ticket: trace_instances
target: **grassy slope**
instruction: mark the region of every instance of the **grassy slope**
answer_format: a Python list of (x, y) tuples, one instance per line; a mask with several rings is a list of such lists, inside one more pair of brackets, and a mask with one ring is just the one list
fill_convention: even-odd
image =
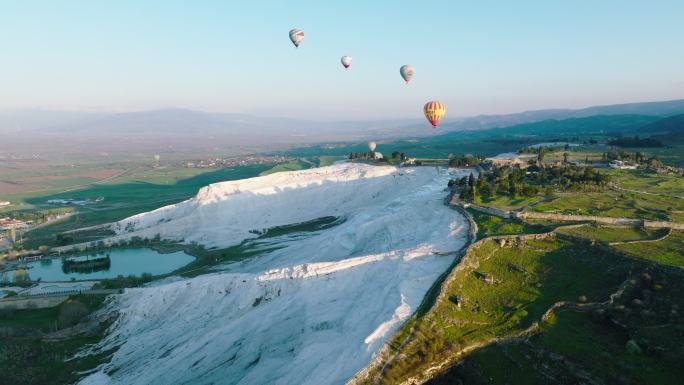
[[(454, 278), (446, 289), (446, 299), (439, 301), (427, 315), (415, 323), (416, 331), (402, 349), (403, 355), (389, 366), (384, 375), (384, 383), (397, 383), (414, 373), (424, 370), (441, 357), (447, 356), (469, 345), (495, 337), (511, 336), (532, 325), (554, 302), (562, 300), (576, 301), (579, 296), (586, 296), (589, 301), (601, 301), (606, 299), (627, 276), (627, 272), (638, 264), (633, 261), (595, 249), (588, 253), (586, 246), (559, 240), (528, 241), (523, 245), (501, 248), (493, 241), (484, 241), (481, 247), (472, 251), (481, 264), (475, 268), (470, 267), (455, 272)], [(401, 333), (391, 342), (395, 347), (402, 343), (406, 333)], [(482, 274), (492, 277), (499, 283), (489, 285), (482, 278)]]
[[(684, 372), (679, 366), (677, 357), (683, 353), (680, 346), (668, 346), (666, 342), (650, 339), (651, 343), (666, 347), (667, 353), (658, 355), (628, 353), (625, 343), (632, 338), (641, 342), (642, 349), (648, 347), (648, 327), (626, 331), (609, 325), (593, 318), (591, 314), (562, 310), (544, 325), (542, 334), (533, 337), (525, 344), (491, 346), (474, 353), (461, 364), (428, 384), (435, 385), (452, 384), (458, 381), (469, 384), (566, 384), (589, 383), (586, 379), (599, 380), (603, 383), (628, 384), (677, 384)], [(659, 333), (675, 341), (682, 341), (674, 325), (660, 329)]]
[(616, 248), (636, 257), (656, 262), (662, 264), (684, 268), (684, 232), (680, 231), (674, 231), (665, 239), (655, 242), (649, 242), (615, 245)]
[[(0, 328), (14, 330), (13, 336), (3, 336), (0, 340), (0, 382), (9, 384), (22, 385), (44, 385), (73, 383), (78, 377), (75, 373), (95, 368), (104, 357), (98, 356), (91, 356), (65, 361), (70, 358), (85, 345), (95, 343), (101, 339), (104, 329), (103, 325), (91, 335), (69, 338), (64, 340), (47, 342), (40, 339), (42, 333), (53, 331), (58, 322), (59, 315), (64, 304), (53, 308), (24, 310), (18, 310), (11, 314), (4, 314), (0, 319)], [(89, 311), (93, 311), (101, 306), (106, 296), (72, 296), (69, 300), (76, 300), (84, 304)]]
[(259, 175), (267, 175), (279, 172), (288, 171), (295, 171), (310, 168), (310, 164), (299, 160), (295, 160), (290, 162), (277, 165), (263, 172)]
[(467, 209), (477, 224), (478, 228), (477, 239), (481, 239), (488, 236), (497, 235), (527, 234), (534, 233), (543, 233), (550, 229), (546, 226), (525, 223), (511, 219), (505, 219), (483, 213), (471, 209)]
[(504, 210), (516, 210), (536, 202), (540, 200), (542, 196), (524, 197), (517, 197), (513, 198), (506, 194), (497, 194), (492, 197), (483, 197), (481, 203), (482, 205), (494, 207)]
[(340, 160), (345, 159), (346, 159), (346, 156), (320, 156), (319, 158), (318, 156), (319, 166), (323, 167), (331, 165)]

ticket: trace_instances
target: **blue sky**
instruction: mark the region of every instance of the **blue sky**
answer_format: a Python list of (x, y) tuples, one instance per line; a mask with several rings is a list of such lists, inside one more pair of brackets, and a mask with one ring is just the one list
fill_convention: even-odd
[[(522, 110), (684, 98), (684, 1), (643, 1), (613, 0), (591, 1), (302, 1), (21, 1), (0, 1), (0, 109), (25, 108), (100, 111), (123, 111), (175, 107), (224, 112), (244, 112), (259, 115), (319, 119), (420, 118), (423, 103), (434, 98), (446, 103), (449, 116), (513, 112)], [(397, 70), (404, 64), (416, 66), (416, 76), (409, 86), (404, 85)], [(305, 31), (305, 40), (298, 50), (288, 40), (288, 30), (296, 27)], [(345, 73), (338, 60), (347, 53), (355, 58), (351, 69)]]

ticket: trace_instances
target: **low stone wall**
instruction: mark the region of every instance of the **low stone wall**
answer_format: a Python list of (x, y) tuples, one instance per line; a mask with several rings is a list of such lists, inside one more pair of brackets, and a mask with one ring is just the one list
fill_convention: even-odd
[(521, 219), (519, 220), (532, 219), (571, 222), (591, 222), (615, 225), (621, 225), (634, 226), (648, 228), (665, 228), (684, 231), (684, 223), (678, 223), (666, 221), (650, 221), (638, 219), (600, 216), (584, 215), (559, 214), (528, 211), (509, 211), (496, 208), (478, 205), (461, 201), (455, 196), (449, 203), (453, 206), (468, 208), (491, 215), (506, 218)]
[(491, 215), (506, 218), (510, 218), (514, 217), (514, 213), (510, 211), (494, 208), (492, 207), (482, 206), (470, 203), (460, 203), (459, 201), (459, 205), (465, 208), (471, 208), (477, 211), (485, 213)]
[(14, 297), (0, 301), (0, 309), (34, 309), (47, 308), (57, 306), (68, 299), (69, 295), (55, 295), (53, 296), (43, 296), (36, 298)]
[(644, 221), (643, 226), (646, 228), (667, 228), (675, 230), (684, 230), (684, 224), (680, 223), (676, 223), (665, 221)]
[(578, 221), (588, 221), (592, 222), (618, 225), (643, 226), (644, 220), (624, 218), (607, 217), (587, 215), (579, 215), (559, 214), (551, 213), (529, 212), (520, 212), (514, 214), (515, 218), (522, 219), (534, 219), (575, 222)]
[(649, 243), (658, 242), (663, 240), (670, 236), (673, 230), (674, 229), (668, 228), (666, 233), (662, 236), (655, 239), (636, 240), (630, 241), (625, 241), (609, 242), (608, 245), (613, 246), (629, 244), (642, 243)]

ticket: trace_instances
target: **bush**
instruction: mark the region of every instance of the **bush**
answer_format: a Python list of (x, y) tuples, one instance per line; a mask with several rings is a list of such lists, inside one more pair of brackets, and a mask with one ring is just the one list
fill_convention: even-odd
[(78, 301), (74, 300), (68, 300), (61, 306), (58, 318), (58, 322), (62, 327), (66, 327), (75, 325), (83, 319), (89, 312), (86, 306), (82, 303)]
[(631, 339), (629, 340), (628, 340), (625, 346), (625, 349), (627, 353), (632, 354), (641, 354), (642, 351), (637, 342)]

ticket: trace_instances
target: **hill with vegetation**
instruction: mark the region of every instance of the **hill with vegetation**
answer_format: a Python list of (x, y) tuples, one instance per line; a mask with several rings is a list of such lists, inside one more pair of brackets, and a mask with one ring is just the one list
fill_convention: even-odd
[(640, 132), (649, 133), (680, 133), (684, 132), (684, 114), (680, 114), (656, 121), (646, 125), (640, 128)]

